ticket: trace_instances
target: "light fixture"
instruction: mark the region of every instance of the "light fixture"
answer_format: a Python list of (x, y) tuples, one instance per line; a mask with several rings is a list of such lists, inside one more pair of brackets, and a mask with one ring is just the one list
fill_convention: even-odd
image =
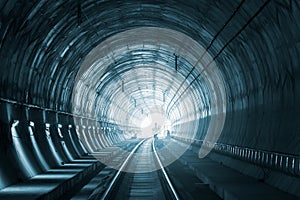
[(30, 121), (29, 125), (33, 127), (34, 127), (34, 122)]
[(16, 127), (19, 123), (19, 120), (14, 120), (12, 124), (12, 128)]
[(110, 72), (105, 73), (107, 74), (103, 74), (105, 75), (101, 77), (100, 82), (102, 82), (107, 76), (111, 74)]

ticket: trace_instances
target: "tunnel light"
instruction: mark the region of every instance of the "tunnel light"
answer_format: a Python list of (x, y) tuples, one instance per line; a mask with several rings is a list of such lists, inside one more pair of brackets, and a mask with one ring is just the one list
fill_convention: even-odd
[(292, 161), (291, 166), (293, 172), (295, 168), (295, 158), (292, 158)]
[(34, 122), (30, 121), (29, 125), (32, 127), (34, 127)]
[(14, 120), (12, 124), (12, 128), (14, 128), (19, 124), (19, 120)]
[(100, 82), (101, 82), (112, 73), (108, 72), (105, 74), (104, 74), (100, 80)]
[(48, 123), (45, 124), (46, 128), (50, 128), (50, 124)]
[(283, 164), (283, 156), (282, 155), (278, 156), (280, 157), (279, 164), (280, 168), (282, 168)]
[(58, 124), (58, 130), (57, 128), (58, 132), (58, 133), (61, 139), (62, 137), (63, 139), (63, 136), (61, 132), (62, 125), (60, 124)]
[(274, 165), (277, 166), (278, 162), (278, 155), (276, 153), (275, 158)]
[(72, 128), (72, 125), (69, 125), (68, 127), (69, 129)]
[(266, 157), (265, 161), (265, 164), (269, 165), (269, 153), (264, 153), (266, 154), (265, 159)]
[(18, 156), (20, 165), (31, 175), (29, 176), (34, 176), (32, 175), (36, 174), (35, 170), (33, 169), (29, 161), (29, 159), (24, 148), (22, 144), (22, 142), (16, 129), (16, 127), (19, 123), (19, 120), (14, 120), (12, 125), (11, 130), (12, 137), (14, 149), (16, 150), (17, 156)]

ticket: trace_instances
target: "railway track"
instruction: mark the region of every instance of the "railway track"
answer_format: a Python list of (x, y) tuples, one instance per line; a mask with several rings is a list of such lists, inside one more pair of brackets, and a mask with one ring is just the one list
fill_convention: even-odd
[(155, 139), (149, 138), (141, 141), (135, 146), (128, 156), (124, 161), (119, 169), (115, 174), (110, 180), (111, 180), (105, 191), (101, 196), (97, 195), (94, 199), (108, 200), (109, 199), (165, 199), (167, 200), (172, 199), (176, 200), (180, 199), (168, 175), (163, 166), (155, 146)]
[[(114, 151), (114, 155), (108, 159), (110, 164), (103, 169), (78, 191), (72, 196), (71, 200), (82, 200), (87, 199), (91, 200), (110, 199), (119, 199), (124, 200), (141, 199), (145, 200), (150, 199), (164, 199), (168, 200), (187, 199), (200, 199), (219, 200), (218, 195), (211, 190), (209, 185), (200, 180), (185, 162), (185, 158), (189, 160), (192, 155), (189, 151), (185, 153), (184, 158), (177, 158), (181, 144), (169, 139), (158, 139), (150, 138), (142, 140), (131, 140), (118, 145), (118, 148), (110, 148), (98, 153), (102, 154), (109, 152), (110, 156)], [(165, 167), (162, 166), (170, 160), (180, 159)]]

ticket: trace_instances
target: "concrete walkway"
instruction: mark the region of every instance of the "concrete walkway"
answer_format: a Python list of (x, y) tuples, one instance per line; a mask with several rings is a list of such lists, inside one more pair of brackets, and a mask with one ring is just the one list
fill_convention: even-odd
[(209, 159), (210, 158), (199, 159), (197, 154), (190, 150), (189, 150), (178, 160), (192, 169), (199, 179), (206, 183), (210, 185), (208, 186), (222, 198), (226, 200), (287, 200), (295, 200), (300, 198), (295, 197), (268, 185), (266, 183), (260, 182), (256, 179), (242, 174), (237, 171)]

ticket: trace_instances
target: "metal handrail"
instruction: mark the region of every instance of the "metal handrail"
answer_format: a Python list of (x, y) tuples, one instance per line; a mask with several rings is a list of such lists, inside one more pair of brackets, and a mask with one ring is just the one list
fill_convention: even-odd
[[(300, 177), (300, 155), (283, 153), (264, 150), (247, 147), (240, 146), (220, 143), (213, 144), (213, 151), (241, 160), (245, 161), (264, 167), (273, 169), (291, 175), (295, 176)], [(203, 145), (203, 140), (192, 139), (188, 138), (176, 137), (172, 136), (176, 139), (189, 143), (199, 146)]]

